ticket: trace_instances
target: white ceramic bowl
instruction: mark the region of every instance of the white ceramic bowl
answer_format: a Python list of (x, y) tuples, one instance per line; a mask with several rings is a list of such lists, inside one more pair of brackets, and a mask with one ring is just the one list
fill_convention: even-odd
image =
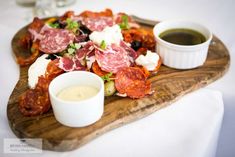
[[(179, 69), (191, 69), (203, 65), (207, 57), (208, 49), (212, 38), (212, 34), (209, 29), (199, 24), (192, 22), (186, 21), (176, 20), (174, 21), (167, 21), (161, 22), (158, 24), (156, 24), (153, 30), (155, 38), (157, 43), (156, 50), (157, 52), (160, 56), (162, 60), (163, 64), (169, 67)], [(158, 36), (164, 31), (172, 29), (177, 29), (175, 28), (180, 28), (191, 29), (199, 32), (205, 36), (206, 40), (206, 41), (200, 44), (190, 46), (173, 44), (163, 40)]]
[[(102, 79), (94, 73), (82, 71), (73, 71), (75, 72), (70, 72), (60, 75), (57, 77), (50, 83), (49, 88), (50, 99), (51, 101), (52, 107), (56, 120), (60, 122), (61, 124), (72, 127), (81, 127), (89, 125), (95, 122), (100, 119), (103, 113), (104, 103), (104, 84)], [(98, 92), (95, 96), (84, 100), (78, 101), (66, 101), (61, 99), (57, 97), (58, 92), (59, 92), (67, 87), (73, 86), (74, 85), (87, 85), (95, 87), (100, 90)]]

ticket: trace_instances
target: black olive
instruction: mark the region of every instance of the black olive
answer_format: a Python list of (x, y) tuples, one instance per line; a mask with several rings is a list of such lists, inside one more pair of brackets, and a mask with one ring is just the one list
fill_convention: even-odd
[(134, 40), (135, 41), (131, 42), (131, 48), (133, 48), (136, 52), (140, 47), (141, 49), (142, 43), (140, 41)]
[(84, 42), (89, 40), (89, 38), (87, 34), (83, 34), (75, 36), (74, 42), (79, 43), (80, 42)]
[(64, 29), (66, 26), (66, 22), (60, 21), (62, 20), (57, 20), (58, 23), (60, 28)]
[(59, 28), (64, 29), (66, 26), (66, 22), (64, 22), (58, 19), (59, 20), (57, 20), (51, 23), (54, 25), (54, 24), (58, 24)]
[(92, 32), (85, 26), (83, 25), (82, 24), (79, 28), (83, 35), (84, 34), (88, 34), (88, 35)]
[(57, 56), (53, 54), (49, 54), (46, 58), (47, 59), (53, 60), (57, 59)]

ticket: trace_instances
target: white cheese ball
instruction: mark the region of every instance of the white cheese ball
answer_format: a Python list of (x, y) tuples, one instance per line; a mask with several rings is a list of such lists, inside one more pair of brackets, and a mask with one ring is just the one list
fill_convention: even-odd
[(152, 52), (148, 50), (146, 55), (144, 56), (145, 55), (140, 55), (135, 61), (136, 64), (139, 65), (143, 66), (144, 67), (149, 71), (153, 71), (156, 67), (158, 64), (159, 59), (159, 55), (157, 53), (153, 52)]
[(40, 76), (44, 76), (46, 71), (47, 66), (51, 60), (50, 59), (46, 59), (48, 56), (48, 54), (45, 54), (40, 57), (38, 58), (37, 59), (29, 68), (28, 71), (28, 83), (29, 87), (33, 89), (36, 85), (38, 81), (38, 77)]
[(124, 39), (123, 38), (120, 27), (118, 26), (120, 25), (114, 25), (111, 27), (108, 26), (103, 29), (103, 31), (99, 32), (95, 31), (90, 34), (89, 36), (90, 40), (91, 40), (95, 43), (99, 45), (103, 42), (101, 41), (105, 41), (106, 46), (107, 45), (111, 45), (113, 43), (119, 45), (120, 41)]

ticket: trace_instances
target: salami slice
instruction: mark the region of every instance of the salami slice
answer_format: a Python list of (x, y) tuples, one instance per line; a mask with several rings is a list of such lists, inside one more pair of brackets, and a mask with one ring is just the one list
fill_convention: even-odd
[(40, 51), (42, 51), (49, 54), (53, 53), (57, 53), (62, 51), (66, 49), (69, 44), (73, 42), (74, 38), (75, 37), (73, 33), (67, 30), (50, 28), (51, 29), (48, 29), (43, 32), (43, 36), (41, 40), (40, 39), (39, 47)]
[(104, 17), (100, 16), (102, 17), (88, 18), (90, 17), (84, 18), (83, 17), (82, 24), (85, 25), (89, 30), (94, 31), (101, 31), (107, 26), (111, 26), (109, 27), (113, 26), (114, 22), (112, 17)]
[(113, 15), (112, 10), (108, 9), (104, 9), (106, 10), (100, 12), (86, 11), (82, 12), (79, 16), (80, 17), (91, 17), (92, 18), (104, 16), (102, 17), (113, 17)]
[(115, 82), (115, 86), (119, 93), (121, 94), (125, 94), (131, 98), (141, 98), (148, 94), (150, 94), (151, 90), (151, 85), (149, 81), (147, 80), (145, 75), (141, 69), (137, 67), (127, 67), (129, 68), (124, 68), (117, 72)]
[(127, 67), (129, 67), (131, 63), (130, 62), (128, 54), (123, 48), (114, 44), (111, 44), (111, 46), (107, 46), (107, 48), (103, 51), (99, 49), (96, 48), (95, 54), (96, 60), (103, 71), (115, 73), (121, 69)]

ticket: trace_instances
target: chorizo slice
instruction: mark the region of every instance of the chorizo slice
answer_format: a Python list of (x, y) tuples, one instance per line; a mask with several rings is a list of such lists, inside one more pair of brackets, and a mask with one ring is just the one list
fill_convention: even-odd
[(35, 88), (37, 89), (30, 89), (25, 92), (20, 98), (19, 103), (19, 109), (21, 113), (25, 116), (34, 116), (42, 114), (46, 112), (50, 109), (49, 93), (48, 92), (44, 92), (44, 90), (39, 88)]
[(129, 68), (124, 68), (121, 70), (117, 72), (115, 80), (115, 86), (119, 93), (121, 94), (125, 94), (131, 98), (141, 98), (145, 96), (146, 95), (151, 93), (151, 84), (147, 79), (146, 75), (143, 72), (139, 67), (127, 67)]

